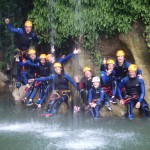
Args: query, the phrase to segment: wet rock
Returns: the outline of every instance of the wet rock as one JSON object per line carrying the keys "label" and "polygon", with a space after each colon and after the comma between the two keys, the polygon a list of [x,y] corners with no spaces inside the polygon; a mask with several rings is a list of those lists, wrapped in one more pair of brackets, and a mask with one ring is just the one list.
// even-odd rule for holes
{"label": "wet rock", "polygon": [[150,54],[146,45],[146,43],[145,39],[143,35],[144,31],[144,27],[140,24],[137,21],[133,26],[128,34],[121,34],[120,33],[119,38],[130,50],[133,56],[134,60],[138,67],[142,70],[143,74],[142,75],[144,79],[145,83],[146,93],[146,99],[150,104],[150,79],[150,71],[149,67],[150,61]]}
{"label": "wet rock", "polygon": [[12,93],[12,95],[14,99],[14,100],[16,103],[20,102],[23,97],[24,99],[25,93],[25,87],[27,86],[22,86],[19,88],[14,87],[14,89]]}
{"label": "wet rock", "polygon": [[0,93],[8,92],[7,91],[8,89],[6,87],[6,82],[8,81],[8,77],[4,74],[1,72],[0,73]]}

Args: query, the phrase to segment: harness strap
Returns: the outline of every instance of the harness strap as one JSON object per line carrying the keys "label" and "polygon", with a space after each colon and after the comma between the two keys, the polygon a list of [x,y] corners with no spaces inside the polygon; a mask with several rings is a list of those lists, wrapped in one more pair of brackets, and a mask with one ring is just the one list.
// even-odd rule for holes
{"label": "harness strap", "polygon": [[55,100],[60,98],[62,94],[63,95],[66,95],[68,98],[69,100],[69,95],[65,93],[70,93],[70,90],[55,90],[53,94],[50,96],[50,100]]}
{"label": "harness strap", "polygon": [[110,87],[102,87],[103,91],[109,95],[110,96],[112,96],[112,91]]}
{"label": "harness strap", "polygon": [[126,104],[129,100],[133,99],[137,99],[139,97],[135,95],[131,96],[127,95],[123,100],[124,104]]}

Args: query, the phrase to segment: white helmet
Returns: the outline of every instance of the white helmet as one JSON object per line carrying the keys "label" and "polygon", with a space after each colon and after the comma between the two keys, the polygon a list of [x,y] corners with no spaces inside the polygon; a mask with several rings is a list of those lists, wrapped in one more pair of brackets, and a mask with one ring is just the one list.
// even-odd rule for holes
{"label": "white helmet", "polygon": [[97,76],[96,76],[92,78],[92,82],[100,82],[100,78]]}

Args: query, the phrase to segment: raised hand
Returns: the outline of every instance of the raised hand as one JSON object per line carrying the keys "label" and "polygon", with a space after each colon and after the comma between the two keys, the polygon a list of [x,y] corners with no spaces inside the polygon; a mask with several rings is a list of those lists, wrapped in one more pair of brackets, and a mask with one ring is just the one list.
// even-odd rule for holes
{"label": "raised hand", "polygon": [[106,58],[104,57],[103,62],[104,66],[106,63]]}
{"label": "raised hand", "polygon": [[51,53],[55,53],[55,49],[54,46],[51,46]]}
{"label": "raised hand", "polygon": [[74,76],[74,79],[76,83],[79,83],[80,81],[78,77],[76,76]]}
{"label": "raised hand", "polygon": [[81,52],[81,51],[82,50],[78,49],[75,48],[73,52],[75,54],[77,54]]}

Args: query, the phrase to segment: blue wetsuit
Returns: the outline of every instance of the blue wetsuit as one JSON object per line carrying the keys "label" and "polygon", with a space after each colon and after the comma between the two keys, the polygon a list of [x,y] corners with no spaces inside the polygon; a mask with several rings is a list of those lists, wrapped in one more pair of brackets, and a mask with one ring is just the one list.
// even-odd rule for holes
{"label": "blue wetsuit", "polygon": [[99,111],[102,106],[103,106],[104,100],[104,92],[100,87],[96,89],[94,88],[95,87],[91,88],[89,92],[88,103],[92,103],[95,99],[97,101],[95,102],[96,104],[95,108],[92,108],[91,106],[90,110],[92,117],[97,118],[99,118],[100,114],[99,116]]}
{"label": "blue wetsuit", "polygon": [[38,39],[35,33],[32,31],[30,33],[26,33],[24,29],[22,28],[15,28],[10,25],[11,24],[6,24],[6,26],[9,31],[17,34],[16,45],[17,48],[22,51],[28,50],[30,46],[32,40],[34,43],[38,43]]}
{"label": "blue wetsuit", "polygon": [[105,100],[106,106],[108,105],[109,107],[109,103],[111,100],[113,104],[116,104],[115,96],[117,91],[117,84],[115,76],[115,72],[114,71],[109,75],[107,77],[107,75],[106,71],[101,71],[100,75],[101,81],[101,87],[105,93]]}
{"label": "blue wetsuit", "polygon": [[[10,25],[11,24],[6,24],[7,29],[11,32],[16,33],[16,40],[15,42],[17,49],[15,53],[16,53],[16,56],[18,53],[19,59],[21,62],[24,58],[25,59],[27,60],[28,58],[27,51],[29,48],[32,41],[35,43],[38,43],[38,39],[35,33],[32,30],[30,33],[26,33],[24,29],[22,28],[15,28]],[[21,66],[20,68],[17,64],[17,76],[16,80],[19,82],[20,82]]]}
{"label": "blue wetsuit", "polygon": [[[50,101],[48,105],[48,106],[47,110],[49,114],[50,113],[54,114],[57,113],[59,107],[62,102],[66,102],[66,104],[70,95],[69,86],[68,82],[70,82],[76,89],[77,87],[77,85],[76,84],[70,76],[65,73],[61,74],[60,75],[55,73],[56,74],[51,74],[50,76],[42,78],[38,78],[34,80],[37,81],[47,81],[51,80],[53,81],[52,86],[54,91],[56,91],[56,94],[53,95],[52,93],[51,97],[54,97],[55,97],[55,100],[54,98],[50,99]],[[58,96],[56,97],[55,96]]]}
{"label": "blue wetsuit", "polygon": [[[48,82],[44,81],[42,82],[41,83],[36,85],[34,88],[32,93],[31,94],[30,99],[34,99],[34,98],[36,95],[38,90],[40,89],[39,97],[37,103],[38,105],[42,99],[44,95],[45,89],[47,85],[47,83]],[[39,77],[45,77],[50,75],[50,72],[49,63],[46,62],[43,66],[40,62],[38,65],[38,68],[37,68],[39,72]],[[40,103],[42,104],[43,103],[45,99]]]}
{"label": "blue wetsuit", "polygon": [[[28,83],[28,79],[34,78],[35,76],[36,74],[36,76],[39,75],[40,71],[39,73],[39,67],[38,69],[39,64],[39,60],[40,61],[38,57],[37,56],[34,60],[30,60],[32,59],[25,61],[27,62],[18,62],[17,65],[18,67],[17,68],[24,66],[25,66],[29,67],[28,72],[23,72],[22,74],[23,76],[23,80],[26,85]],[[19,70],[18,73],[17,80],[19,80],[20,82],[21,76],[19,73]]]}
{"label": "blue wetsuit", "polygon": [[[127,106],[128,114],[128,119],[133,118],[133,107],[137,104],[135,103],[140,102],[141,104],[140,110],[143,112],[144,112],[145,115],[149,115],[149,110],[148,105],[144,98],[145,96],[145,86],[144,81],[143,79],[139,79],[139,77],[131,78],[128,76],[124,78],[120,81],[120,82],[118,86],[118,95],[120,100],[122,99],[124,99],[125,105]],[[126,90],[126,96],[123,98],[121,92],[121,88],[124,86]]]}

